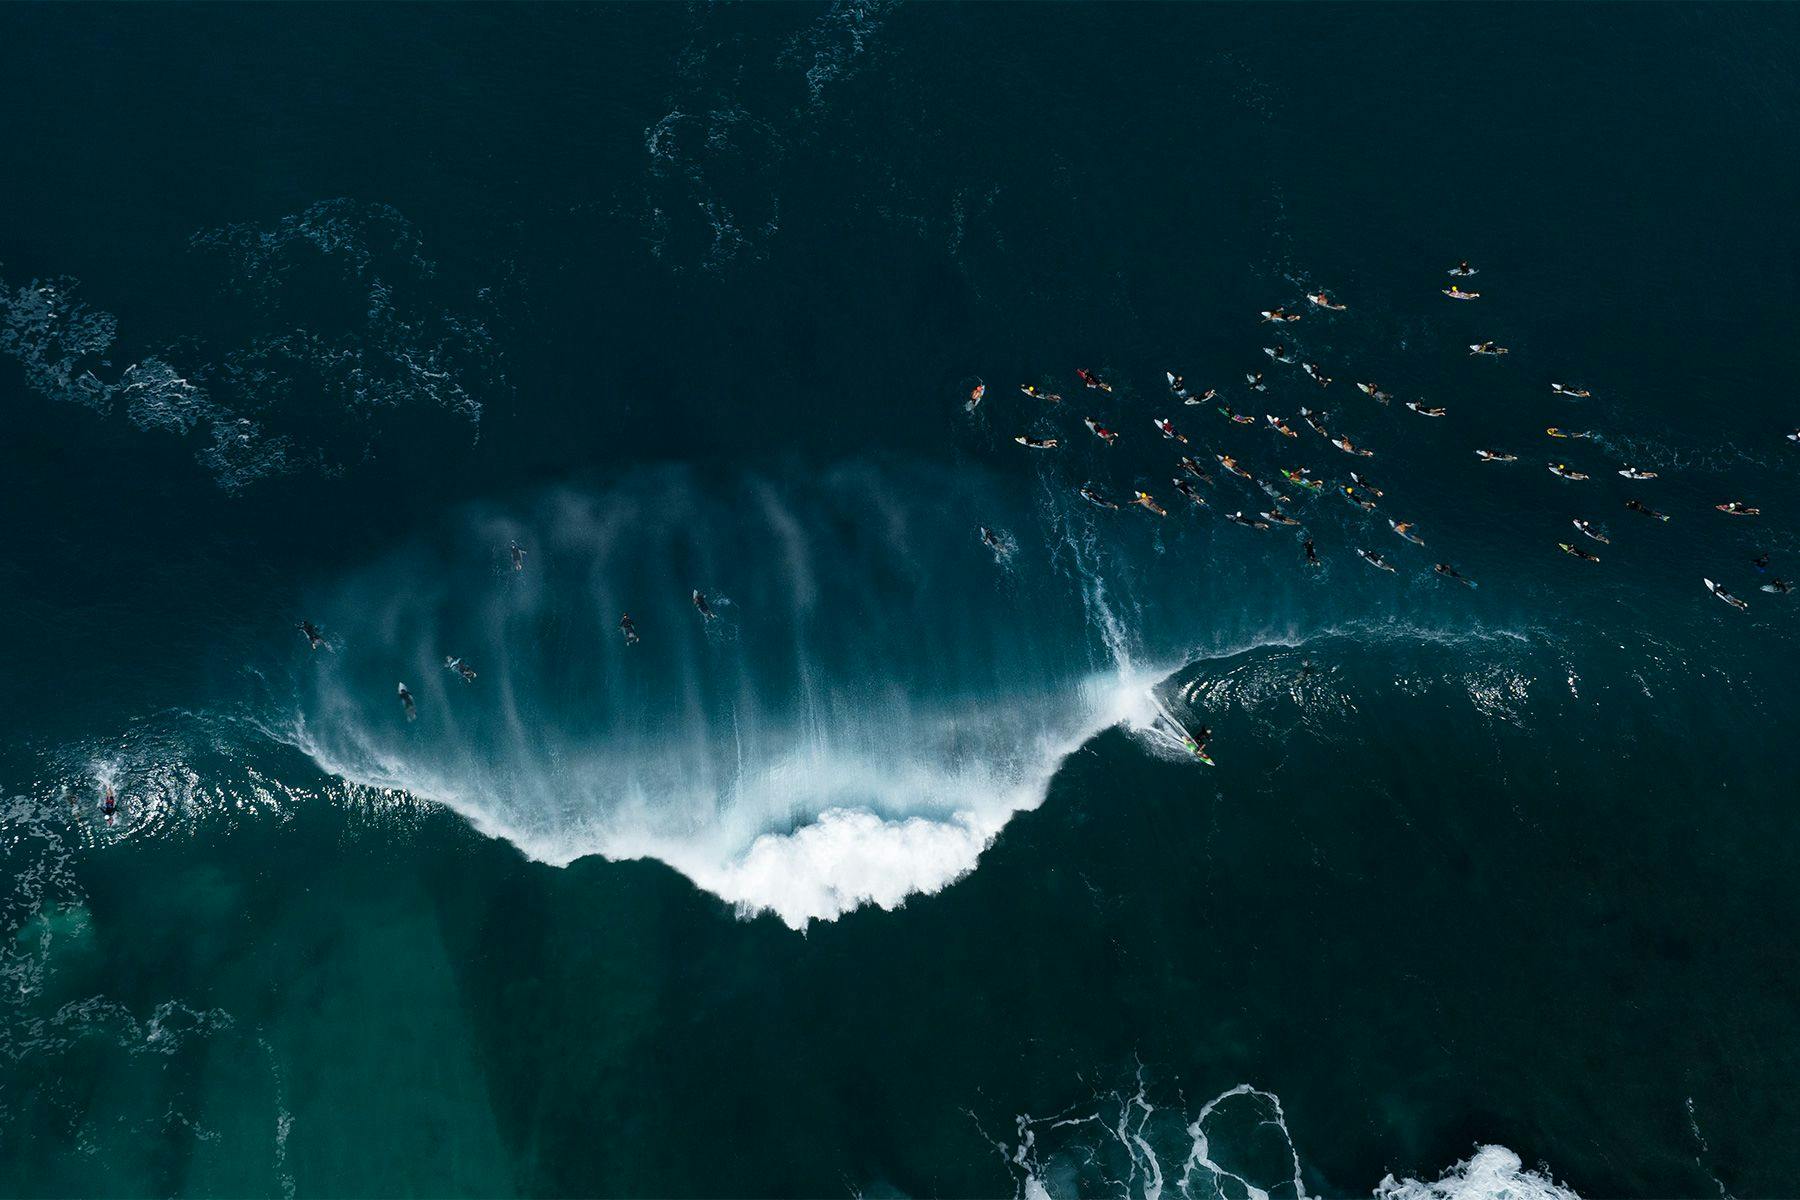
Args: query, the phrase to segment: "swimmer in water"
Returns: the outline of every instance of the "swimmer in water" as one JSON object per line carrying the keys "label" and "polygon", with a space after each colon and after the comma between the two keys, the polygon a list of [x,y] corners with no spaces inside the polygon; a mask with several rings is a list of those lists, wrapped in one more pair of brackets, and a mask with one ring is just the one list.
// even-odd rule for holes
{"label": "swimmer in water", "polygon": [[467,684],[472,684],[477,678],[476,672],[468,664],[458,657],[447,656],[445,660],[445,668],[456,674]]}
{"label": "swimmer in water", "polygon": [[633,620],[628,614],[622,614],[618,627],[627,646],[637,645],[641,640]]}
{"label": "swimmer in water", "polygon": [[325,644],[322,636],[315,626],[309,621],[303,620],[296,627],[309,642],[309,649],[316,651],[321,645]]}
{"label": "swimmer in water", "polygon": [[417,719],[417,707],[413,696],[402,680],[397,686],[397,695],[402,705],[406,720],[410,722]]}
{"label": "swimmer in water", "polygon": [[694,589],[691,594],[691,601],[698,612],[707,622],[716,619],[716,614],[710,605],[707,599],[698,589]]}

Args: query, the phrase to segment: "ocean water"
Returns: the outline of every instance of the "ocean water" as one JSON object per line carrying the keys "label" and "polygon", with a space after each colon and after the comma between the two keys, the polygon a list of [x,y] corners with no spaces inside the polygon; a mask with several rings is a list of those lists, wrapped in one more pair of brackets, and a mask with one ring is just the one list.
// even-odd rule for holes
{"label": "ocean water", "polygon": [[[1,623],[0,1192],[11,1195],[1523,1197],[1789,1195],[1800,1175],[1795,772],[1796,602],[1759,587],[1800,574],[1795,403],[1800,12],[1791,6],[971,6],[846,3],[827,6],[11,7],[0,11],[0,395]],[[1231,525],[1273,501],[1216,467],[1222,453],[1261,479],[1304,465],[1335,486],[1354,468],[1383,490],[1376,512],[1288,489],[1297,528]],[[1295,440],[1170,396],[1165,370],[1250,414],[1288,417]],[[1376,454],[1352,461],[1298,422],[1301,405]],[[1213,769],[1186,754],[1162,714],[1212,730]],[[1183,452],[1210,470],[1201,511],[1171,487]],[[1279,341],[1335,379],[1324,389],[1262,352]],[[1083,502],[1084,483],[1119,502],[1149,491],[1169,514]],[[1477,302],[1438,294],[1466,258]]]}

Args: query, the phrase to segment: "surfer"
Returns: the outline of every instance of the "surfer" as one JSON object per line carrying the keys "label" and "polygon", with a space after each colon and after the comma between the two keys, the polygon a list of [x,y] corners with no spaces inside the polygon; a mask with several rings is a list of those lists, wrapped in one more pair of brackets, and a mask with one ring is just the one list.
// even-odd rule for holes
{"label": "surfer", "polygon": [[1377,552],[1365,549],[1358,548],[1356,552],[1364,561],[1379,569],[1397,574],[1397,569]]}
{"label": "surfer", "polygon": [[1169,389],[1174,397],[1185,400],[1189,394],[1183,377],[1173,372],[1165,372],[1168,383]]}
{"label": "surfer", "polygon": [[1650,480],[1658,477],[1656,472],[1640,470],[1630,465],[1627,465],[1617,472],[1622,477],[1633,480]]}
{"label": "surfer", "polygon": [[1479,449],[1474,452],[1480,462],[1497,462],[1504,463],[1517,461],[1517,456],[1509,453]]}
{"label": "surfer", "polygon": [[1103,380],[1089,369],[1077,369],[1076,373],[1081,382],[1088,388],[1094,390],[1099,390],[1110,393],[1113,389],[1111,385]]}
{"label": "surfer", "polygon": [[978,380],[975,387],[971,390],[968,405],[970,412],[978,407],[985,395],[985,383]]}
{"label": "surfer", "polygon": [[1554,438],[1565,439],[1587,439],[1592,437],[1591,431],[1569,431],[1553,426],[1546,429],[1547,435]]}
{"label": "surfer", "polygon": [[1218,391],[1214,388],[1209,388],[1203,393],[1197,396],[1190,394],[1182,402],[1187,406],[1196,406],[1212,401],[1216,396]]}
{"label": "surfer", "polygon": [[417,714],[416,701],[403,681],[397,684],[397,695],[402,705],[406,719],[410,722],[416,720]]}
{"label": "surfer", "polygon": [[1319,367],[1312,363],[1302,363],[1302,370],[1321,387],[1327,386],[1332,382],[1332,378],[1324,375]]}
{"label": "surfer", "polygon": [[1561,478],[1576,481],[1582,481],[1590,478],[1587,474],[1576,471],[1561,462],[1548,463],[1549,471]]}
{"label": "surfer", "polygon": [[1626,499],[1625,504],[1626,508],[1652,518],[1666,522],[1671,518],[1667,515],[1652,509],[1635,499]]}
{"label": "surfer", "polygon": [[1330,439],[1332,444],[1346,454],[1361,457],[1373,457],[1372,451],[1355,446],[1346,434]]}
{"label": "surfer", "polygon": [[1278,308],[1271,310],[1262,310],[1260,314],[1263,323],[1291,323],[1300,319],[1299,314],[1291,314],[1286,312],[1284,308]]}
{"label": "surfer", "polygon": [[1115,442],[1118,437],[1117,433],[1108,429],[1091,417],[1084,417],[1084,424],[1094,435],[1110,446]]}
{"label": "surfer", "polygon": [[1709,579],[1703,579],[1703,583],[1709,592],[1740,611],[1747,611],[1749,605]]}
{"label": "surfer", "polygon": [[1167,517],[1166,509],[1159,505],[1150,494],[1141,490],[1135,490],[1134,495],[1134,503],[1161,517]]}
{"label": "surfer", "polygon": [[113,788],[109,785],[104,785],[102,801],[102,811],[106,824],[110,825],[115,824],[117,804],[116,798]]}
{"label": "surfer", "polygon": [[524,561],[527,553],[515,541],[510,544],[509,549],[513,570],[518,573],[524,571]]}
{"label": "surfer", "polygon": [[1267,530],[1268,526],[1266,523],[1248,518],[1240,511],[1227,514],[1227,519],[1235,523],[1257,530]]}
{"label": "surfer", "polygon": [[1453,277],[1471,277],[1477,274],[1478,270],[1474,268],[1465,260],[1449,270],[1447,274]]}
{"label": "surfer", "polygon": [[1025,435],[1020,435],[1013,438],[1016,443],[1027,448],[1044,450],[1057,448],[1060,444],[1057,438],[1036,438]]}
{"label": "surfer", "polygon": [[1317,555],[1313,539],[1309,537],[1303,540],[1303,550],[1307,565],[1317,567],[1322,565],[1321,561]]}
{"label": "surfer", "polygon": [[1749,506],[1740,501],[1733,500],[1714,506],[1716,510],[1730,515],[1745,516],[1755,516],[1760,515],[1760,508]]}
{"label": "surfer", "polygon": [[1291,364],[1293,360],[1284,344],[1279,343],[1272,347],[1263,347],[1264,353],[1274,361],[1286,364]]}
{"label": "surfer", "polygon": [[1425,406],[1416,401],[1407,401],[1405,407],[1416,413],[1428,417],[1444,417],[1447,411],[1444,407]]}
{"label": "surfer", "polygon": [[1346,499],[1366,512],[1373,512],[1377,507],[1375,500],[1359,495],[1355,488],[1348,485],[1343,485],[1341,490]]}
{"label": "surfer", "polygon": [[1478,586],[1471,580],[1463,576],[1447,563],[1436,563],[1433,568],[1435,572],[1445,577],[1456,581],[1470,588]]}
{"label": "surfer", "polygon": [[1788,581],[1776,578],[1771,580],[1768,584],[1762,585],[1762,591],[1778,594],[1789,594],[1793,589],[1793,585]]}
{"label": "surfer", "polygon": [[1210,485],[1214,483],[1212,477],[1194,460],[1190,456],[1183,455],[1178,462],[1183,471],[1204,483]]}
{"label": "surfer", "polygon": [[1204,508],[1208,506],[1206,501],[1193,487],[1189,482],[1184,479],[1178,477],[1173,479],[1172,483],[1176,490],[1197,505]]}
{"label": "surfer", "polygon": [[1101,495],[1090,485],[1083,484],[1078,490],[1081,496],[1095,506],[1115,511],[1119,508],[1117,504],[1108,500]]}
{"label": "surfer", "polygon": [[1061,403],[1062,397],[1058,394],[1052,393],[1031,384],[1022,384],[1019,391],[1031,398],[1050,403]]}
{"label": "surfer", "polygon": [[1566,553],[1583,560],[1594,563],[1600,562],[1599,557],[1571,543],[1558,543],[1559,548]]}
{"label": "surfer", "polygon": [[1391,402],[1392,396],[1379,388],[1376,384],[1369,382],[1359,382],[1355,385],[1360,391],[1381,403],[1385,405]]}
{"label": "surfer", "polygon": [[633,620],[628,614],[622,614],[618,627],[627,646],[637,645],[641,640]]}
{"label": "surfer", "polygon": [[1272,506],[1271,509],[1260,514],[1265,520],[1271,523],[1297,527],[1301,525],[1300,521],[1283,512],[1279,507]]}
{"label": "surfer", "polygon": [[1586,536],[1602,544],[1610,544],[1609,539],[1597,531],[1588,520],[1580,518],[1572,519],[1572,525]]}
{"label": "surfer", "polygon": [[716,614],[709,604],[707,598],[696,588],[691,594],[691,599],[694,606],[703,618],[709,621],[716,618]]}
{"label": "surfer", "polygon": [[1266,392],[1266,386],[1263,381],[1264,377],[1262,372],[1246,373],[1246,382],[1248,387],[1252,390],[1258,392]]}
{"label": "surfer", "polygon": [[1499,356],[1509,353],[1509,349],[1498,345],[1492,340],[1469,345],[1471,355],[1490,356]]}
{"label": "surfer", "polygon": [[1347,310],[1345,305],[1331,301],[1327,294],[1322,290],[1311,294],[1306,297],[1311,303],[1320,308],[1329,311],[1339,312]]}
{"label": "surfer", "polygon": [[1221,465],[1230,473],[1248,481],[1254,482],[1253,477],[1238,465],[1237,461],[1232,456],[1220,454],[1215,456]]}
{"label": "surfer", "polygon": [[1328,439],[1331,435],[1323,422],[1330,417],[1328,413],[1316,412],[1303,406],[1299,410],[1299,415],[1317,434]]}
{"label": "surfer", "polygon": [[1385,497],[1384,491],[1367,480],[1359,473],[1353,470],[1349,474],[1351,481],[1359,487],[1370,493],[1377,498]]}
{"label": "surfer", "polygon": [[1390,519],[1389,523],[1394,532],[1407,540],[1421,547],[1425,545],[1424,540],[1413,532],[1414,522],[1397,522]]}
{"label": "surfer", "polygon": [[977,526],[981,542],[995,553],[997,559],[1006,557],[1009,549],[995,532],[984,526]]}
{"label": "surfer", "polygon": [[1167,440],[1174,440],[1186,444],[1188,439],[1177,431],[1170,419],[1165,417],[1157,417],[1152,419],[1155,426]]}
{"label": "surfer", "polygon": [[316,627],[308,620],[302,620],[296,627],[309,642],[309,649],[316,651],[324,643],[324,639]]}
{"label": "surfer", "polygon": [[1591,393],[1586,389],[1568,386],[1560,383],[1552,382],[1550,388],[1553,394],[1576,399],[1591,399]]}
{"label": "surfer", "polygon": [[458,657],[447,656],[445,660],[445,667],[452,672],[458,674],[465,683],[471,684],[477,679],[477,674],[468,664]]}
{"label": "surfer", "polygon": [[1440,290],[1447,297],[1455,300],[1470,301],[1480,298],[1480,292],[1465,290],[1455,285]]}
{"label": "surfer", "polygon": [[1271,428],[1283,435],[1290,438],[1297,438],[1297,433],[1288,426],[1283,418],[1265,414],[1265,418]]}

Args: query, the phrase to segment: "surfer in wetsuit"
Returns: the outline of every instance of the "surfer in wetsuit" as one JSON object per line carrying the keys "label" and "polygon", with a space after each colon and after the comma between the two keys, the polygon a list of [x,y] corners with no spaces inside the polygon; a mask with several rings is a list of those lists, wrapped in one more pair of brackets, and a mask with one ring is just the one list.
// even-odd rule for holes
{"label": "surfer in wetsuit", "polygon": [[309,620],[302,620],[296,627],[307,639],[309,643],[309,649],[316,650],[325,642],[322,636],[315,626]]}
{"label": "surfer in wetsuit", "polygon": [[518,572],[523,572],[526,553],[514,540],[509,547],[513,571]]}
{"label": "surfer in wetsuit", "polygon": [[1314,567],[1322,565],[1320,560],[1316,553],[1313,539],[1309,537],[1303,541],[1303,549],[1307,564]]}
{"label": "surfer in wetsuit", "polygon": [[397,684],[397,695],[402,704],[406,718],[409,722],[415,720],[417,716],[416,704],[413,696],[403,681]]}
{"label": "surfer in wetsuit", "polygon": [[465,662],[458,657],[447,656],[445,662],[446,669],[458,674],[465,683],[473,684],[477,677],[477,673]]}
{"label": "surfer in wetsuit", "polygon": [[716,618],[716,614],[709,604],[706,598],[699,590],[695,589],[691,595],[693,605],[703,618],[709,621]]}
{"label": "surfer in wetsuit", "polygon": [[622,634],[626,645],[630,646],[638,644],[641,640],[637,632],[633,621],[628,614],[622,614],[618,627]]}
{"label": "surfer in wetsuit", "polygon": [[107,824],[111,825],[115,823],[117,802],[114,792],[110,785],[106,785],[103,792],[102,807],[103,816]]}

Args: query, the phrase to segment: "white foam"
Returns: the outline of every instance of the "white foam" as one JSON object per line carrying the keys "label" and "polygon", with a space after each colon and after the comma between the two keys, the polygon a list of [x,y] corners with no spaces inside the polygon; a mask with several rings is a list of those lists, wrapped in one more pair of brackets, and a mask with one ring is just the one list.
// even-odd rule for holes
{"label": "white foam", "polygon": [[1524,1168],[1518,1155],[1503,1145],[1480,1145],[1470,1159],[1458,1163],[1436,1181],[1425,1182],[1414,1179],[1396,1180],[1390,1173],[1376,1188],[1374,1194],[1379,1200],[1578,1200],[1577,1194],[1546,1176]]}

